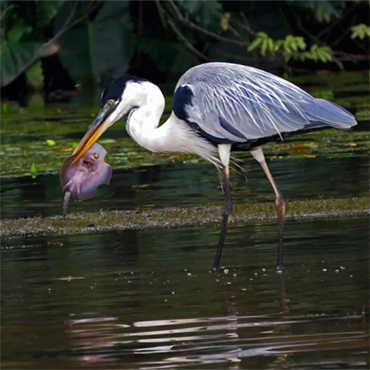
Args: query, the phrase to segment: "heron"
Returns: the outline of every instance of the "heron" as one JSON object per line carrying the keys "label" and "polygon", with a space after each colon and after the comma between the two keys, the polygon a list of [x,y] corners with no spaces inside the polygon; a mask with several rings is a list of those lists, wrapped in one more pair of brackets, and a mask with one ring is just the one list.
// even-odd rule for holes
{"label": "heron", "polygon": [[278,225],[277,269],[281,271],[283,267],[283,243],[286,202],[269,169],[261,146],[267,142],[282,140],[288,136],[315,130],[330,128],[348,130],[357,124],[353,115],[343,108],[331,102],[313,97],[294,84],[266,71],[249,66],[223,62],[209,62],[192,67],[181,76],[175,87],[170,117],[161,126],[159,123],[165,107],[165,99],[159,87],[146,79],[134,76],[126,75],[113,80],[101,92],[101,109],[96,118],[74,151],[74,163],[91,147],[108,128],[127,114],[126,127],[127,133],[142,147],[152,152],[171,153],[171,152],[195,154],[214,164],[220,173],[224,196],[223,217],[213,270],[218,271],[226,235],[232,214],[230,175],[231,151],[249,151],[262,168],[274,191]]}

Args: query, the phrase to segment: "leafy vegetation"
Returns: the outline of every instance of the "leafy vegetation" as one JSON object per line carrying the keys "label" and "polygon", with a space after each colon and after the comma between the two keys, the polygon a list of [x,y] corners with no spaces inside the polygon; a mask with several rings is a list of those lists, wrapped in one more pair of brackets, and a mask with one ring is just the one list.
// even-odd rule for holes
{"label": "leafy vegetation", "polygon": [[[35,16],[31,21],[31,14],[23,14],[31,7],[29,1],[25,4],[7,1],[1,1],[0,5],[1,9],[1,38],[0,49],[1,67],[0,72],[1,86],[5,86],[11,82],[23,72],[29,70],[33,67],[28,76],[30,83],[37,87],[42,79],[42,75],[39,70],[38,74],[33,64],[42,58],[55,54],[59,48],[53,37],[47,41],[45,37],[41,37],[43,27],[50,22],[58,11],[64,1],[55,1],[51,2],[35,1],[34,6],[32,10]],[[37,84],[34,80],[38,80]]]}
{"label": "leafy vegetation", "polygon": [[72,1],[58,0],[47,2],[40,0],[21,2],[13,0],[4,0],[0,3],[1,11],[1,31],[0,56],[2,61],[0,70],[1,86],[7,86],[24,72],[30,88],[41,89],[44,81],[42,59],[57,53],[63,65],[76,83],[91,86],[104,83],[106,79],[120,75],[147,57],[157,68],[170,78],[175,77],[191,66],[200,62],[219,60],[242,63],[271,68],[278,66],[290,72],[304,71],[309,62],[343,70],[352,62],[369,61],[369,45],[370,29],[360,15],[369,11],[369,2],[357,1],[337,1],[323,0],[267,2],[250,1],[244,2],[170,0],[149,2],[141,1]]}
{"label": "leafy vegetation", "polygon": [[[270,68],[280,67],[290,72],[308,72],[303,67],[317,62],[320,68],[326,68],[344,70],[349,62],[369,61],[369,50],[365,23],[355,23],[358,18],[352,16],[368,9],[368,4],[361,2],[313,1],[256,2],[258,1],[240,2],[196,1],[191,2],[170,0],[165,2],[157,2],[163,24],[177,36],[177,40],[192,54],[201,61],[223,60]],[[157,63],[161,61],[147,50]]]}
{"label": "leafy vegetation", "polygon": [[365,25],[366,24],[361,23],[361,24],[351,27],[352,34],[351,37],[353,39],[357,38],[364,39],[368,37],[370,37],[370,27]]}
{"label": "leafy vegetation", "polygon": [[324,62],[332,61],[331,48],[327,46],[320,46],[316,44],[311,45],[310,49],[307,51],[307,45],[304,38],[299,36],[287,35],[285,39],[281,40],[274,40],[265,33],[260,31],[253,42],[249,45],[248,50],[250,52],[257,49],[264,58],[268,52],[269,53],[274,56],[279,52],[287,63],[292,59],[303,61],[307,59]]}

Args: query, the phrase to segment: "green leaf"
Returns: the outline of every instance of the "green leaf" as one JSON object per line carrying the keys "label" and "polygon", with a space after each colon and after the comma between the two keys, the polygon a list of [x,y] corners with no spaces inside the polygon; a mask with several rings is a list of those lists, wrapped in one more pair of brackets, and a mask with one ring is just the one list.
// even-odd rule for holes
{"label": "green leaf", "polygon": [[274,42],[270,37],[268,40],[268,51],[271,53],[275,52],[274,51]]}
{"label": "green leaf", "polygon": [[231,13],[227,12],[223,14],[220,21],[220,26],[222,30],[227,31],[229,27],[230,17],[231,19]]}
{"label": "green leaf", "polygon": [[288,4],[293,6],[306,8],[310,9],[315,12],[319,12],[323,15],[325,13],[332,17],[338,18],[342,13],[341,2],[337,1],[323,0],[288,0]]}
{"label": "green leaf", "polygon": [[137,38],[137,46],[143,51],[149,54],[157,65],[159,69],[169,75],[177,76],[194,65],[199,63],[199,60],[187,49],[176,42],[172,42],[146,36],[141,36]]}
{"label": "green leaf", "polygon": [[32,176],[32,178],[35,178],[39,171],[37,165],[34,163],[32,163],[30,169],[30,173]]}
{"label": "green leaf", "polygon": [[370,37],[370,27],[365,25],[366,24],[362,23],[361,24],[351,27],[352,35],[351,33],[351,38],[353,39],[358,38],[363,39],[366,37]]}
{"label": "green leaf", "polygon": [[9,108],[8,104],[4,103],[1,105],[1,112],[4,114],[8,114],[9,112]]}
{"label": "green leaf", "polygon": [[260,51],[261,55],[264,56],[266,55],[266,52],[268,44],[268,39],[263,39]]}
{"label": "green leaf", "polygon": [[220,21],[222,17],[222,6],[220,2],[214,0],[200,1],[179,0],[175,2],[180,6],[182,14],[187,13],[190,15],[190,19],[192,19],[198,24],[205,28],[212,30],[219,30]]}
{"label": "green leaf", "polygon": [[42,93],[34,93],[29,99],[27,105],[28,109],[32,112],[38,112],[42,111],[45,107],[45,101],[43,95],[40,94]]}
{"label": "green leaf", "polygon": [[109,144],[114,143],[117,141],[114,139],[107,138],[103,139],[100,139],[99,142],[101,144]]}
{"label": "green leaf", "polygon": [[72,154],[73,152],[77,147],[79,143],[78,142],[74,142],[72,145]]}
{"label": "green leaf", "polygon": [[315,15],[316,20],[320,23],[325,23],[323,22],[330,23],[331,17],[332,16],[328,13],[321,11],[323,10],[317,9]]}
{"label": "green leaf", "polygon": [[7,33],[6,36],[7,40],[10,45],[17,44],[21,39],[23,35],[28,33],[32,31],[31,27],[25,23],[23,19],[18,17],[16,14],[13,14],[11,19],[12,23],[11,27]]}
{"label": "green leaf", "polygon": [[26,74],[27,83],[35,89],[40,89],[43,87],[44,79],[41,61],[38,61],[29,68],[27,69]]}
{"label": "green leaf", "polygon": [[[67,69],[73,79],[77,82],[85,81],[90,82],[92,77],[95,81],[103,83],[108,78],[117,77],[125,73],[127,69],[134,50],[135,37],[132,30],[132,23],[130,13],[130,2],[125,0],[123,1],[108,1],[104,2],[96,17],[92,22],[88,19],[86,19],[69,30],[60,37],[59,40],[61,47],[59,54],[63,64]],[[62,28],[69,16],[74,2],[66,2],[57,16],[54,21],[54,32],[58,32]],[[85,8],[86,13],[90,8]],[[86,2],[80,2],[82,6]]]}
{"label": "green leaf", "polygon": [[38,59],[37,58],[38,53],[42,46],[42,42],[21,42],[17,44],[13,45],[5,42],[2,46],[0,54],[1,63],[0,66],[0,74],[1,86],[7,85],[10,81],[21,73],[34,58]]}
{"label": "green leaf", "polygon": [[47,26],[54,17],[58,12],[64,2],[64,0],[43,1],[37,0],[35,3],[37,15],[37,23],[39,27],[42,27]]}
{"label": "green leaf", "polygon": [[47,139],[46,142],[47,146],[52,147],[56,145],[56,142],[55,141],[51,139]]}
{"label": "green leaf", "polygon": [[295,42],[291,42],[289,46],[290,46],[290,47],[293,51],[297,51],[298,50],[297,46]]}
{"label": "green leaf", "polygon": [[305,41],[303,37],[296,37],[296,41],[299,48],[303,50],[307,49],[306,48],[306,44]]}
{"label": "green leaf", "polygon": [[283,48],[286,53],[291,53],[292,51],[289,44],[285,42],[284,41]]}
{"label": "green leaf", "polygon": [[263,39],[261,38],[256,38],[256,40],[255,38],[249,46],[248,45],[247,51],[250,52],[256,49],[261,44]]}

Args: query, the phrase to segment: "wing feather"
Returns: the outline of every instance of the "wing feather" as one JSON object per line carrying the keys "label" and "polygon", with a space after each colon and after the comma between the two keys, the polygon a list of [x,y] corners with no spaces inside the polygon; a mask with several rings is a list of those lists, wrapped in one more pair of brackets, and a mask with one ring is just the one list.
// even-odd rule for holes
{"label": "wing feather", "polygon": [[356,124],[354,117],[344,109],[324,100],[316,99],[295,85],[281,78],[267,72],[251,67],[227,63],[207,63],[191,68],[180,79],[175,90],[184,84],[191,90],[192,96],[191,102],[184,107],[188,120],[197,124],[204,132],[216,138],[230,140],[230,142],[240,142],[292,132],[307,128],[329,126],[343,129],[347,129]]}

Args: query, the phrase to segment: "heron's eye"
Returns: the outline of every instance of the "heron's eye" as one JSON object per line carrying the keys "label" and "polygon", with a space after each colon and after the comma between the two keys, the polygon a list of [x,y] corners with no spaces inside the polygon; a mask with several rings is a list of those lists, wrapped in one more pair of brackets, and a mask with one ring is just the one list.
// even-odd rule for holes
{"label": "heron's eye", "polygon": [[107,103],[108,108],[109,107],[112,107],[114,105],[114,101],[113,100],[109,100]]}

